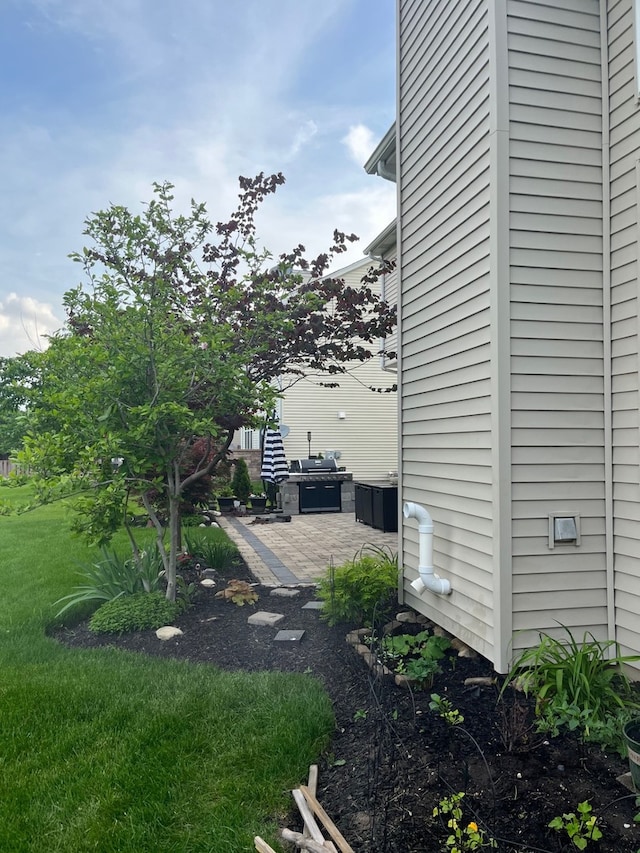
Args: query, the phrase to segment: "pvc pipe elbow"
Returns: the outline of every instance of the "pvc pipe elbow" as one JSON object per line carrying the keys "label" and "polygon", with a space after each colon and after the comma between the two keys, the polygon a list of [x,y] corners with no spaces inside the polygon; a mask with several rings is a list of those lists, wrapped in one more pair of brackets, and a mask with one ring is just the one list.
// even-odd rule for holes
{"label": "pvc pipe elbow", "polygon": [[405,502],[403,509],[403,514],[405,518],[415,518],[418,522],[419,528],[419,532],[424,533],[433,533],[433,521],[428,511],[422,506],[413,502]]}

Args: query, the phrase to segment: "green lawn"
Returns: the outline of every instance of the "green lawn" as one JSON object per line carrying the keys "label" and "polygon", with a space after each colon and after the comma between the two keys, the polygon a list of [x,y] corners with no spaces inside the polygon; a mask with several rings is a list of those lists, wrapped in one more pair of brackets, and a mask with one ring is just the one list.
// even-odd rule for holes
{"label": "green lawn", "polygon": [[[291,806],[289,789],[300,782],[330,736],[333,724],[330,702],[318,682],[307,676],[276,673],[250,674],[220,672],[209,666],[154,660],[113,650],[78,651],[61,647],[44,635],[54,616],[53,602],[72,589],[78,564],[97,555],[68,534],[68,509],[57,504],[18,516],[0,516],[0,666],[0,849],[17,853],[24,851],[79,853],[83,851],[213,853],[253,850],[253,836],[262,835],[275,845],[277,826],[273,818]],[[24,490],[0,487],[0,501],[23,501]]]}

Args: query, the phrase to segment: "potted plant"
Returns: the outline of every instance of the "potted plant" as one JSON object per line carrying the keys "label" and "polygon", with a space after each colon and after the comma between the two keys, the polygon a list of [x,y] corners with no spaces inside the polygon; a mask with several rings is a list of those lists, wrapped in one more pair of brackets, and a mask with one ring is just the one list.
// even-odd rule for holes
{"label": "potted plant", "polygon": [[249,499],[251,492],[251,480],[247,464],[244,458],[239,458],[234,463],[234,472],[231,484],[234,493],[242,505],[246,505]]}
{"label": "potted plant", "polygon": [[234,492],[231,484],[227,484],[220,487],[217,491],[217,499],[220,512],[230,512],[234,509],[235,503],[238,499]]}
{"label": "potted plant", "polygon": [[267,498],[264,493],[256,494],[252,493],[249,498],[252,511],[255,513],[260,514],[264,513],[266,508]]}

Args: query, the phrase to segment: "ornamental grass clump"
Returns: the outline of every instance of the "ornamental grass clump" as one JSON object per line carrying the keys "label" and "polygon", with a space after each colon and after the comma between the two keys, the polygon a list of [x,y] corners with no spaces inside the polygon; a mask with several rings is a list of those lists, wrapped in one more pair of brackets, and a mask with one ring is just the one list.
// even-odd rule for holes
{"label": "ornamental grass clump", "polygon": [[145,550],[139,552],[137,556],[125,556],[114,550],[102,548],[102,560],[82,567],[79,573],[85,581],[77,586],[73,592],[57,600],[54,605],[63,605],[56,615],[56,619],[69,610],[83,604],[99,605],[122,596],[130,596],[140,592],[152,592],[161,589],[163,582],[163,568],[161,556],[156,545],[152,545]]}
{"label": "ornamental grass clump", "polygon": [[321,615],[331,626],[342,622],[359,622],[363,625],[371,626],[377,617],[382,617],[397,600],[398,574],[397,556],[389,551],[366,545],[353,559],[337,567],[331,566],[319,585],[318,594],[323,603]]}
{"label": "ornamental grass clump", "polygon": [[238,561],[239,553],[237,545],[231,541],[225,531],[219,528],[211,528],[196,534],[187,531],[184,536],[184,545],[189,556],[200,562],[204,566],[222,572],[231,568]]}
{"label": "ornamental grass clump", "polygon": [[620,725],[640,708],[629,680],[622,670],[622,664],[639,660],[640,656],[622,656],[615,641],[600,641],[586,631],[581,642],[577,642],[570,630],[563,626],[567,636],[559,639],[543,633],[539,634],[540,642],[536,647],[525,650],[515,661],[503,685],[502,693],[508,684],[514,684],[535,698],[535,712],[537,720],[537,730],[556,736],[563,730],[575,732],[584,740],[598,743],[605,747],[616,748],[623,756],[625,752]]}

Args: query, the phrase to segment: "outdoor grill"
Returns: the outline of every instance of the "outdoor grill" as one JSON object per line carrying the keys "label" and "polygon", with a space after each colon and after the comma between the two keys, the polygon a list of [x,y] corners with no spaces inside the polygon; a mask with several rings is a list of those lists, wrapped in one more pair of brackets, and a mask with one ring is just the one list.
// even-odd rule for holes
{"label": "outdoor grill", "polygon": [[331,458],[309,458],[297,460],[297,468],[300,473],[307,474],[311,473],[315,474],[320,473],[338,473],[338,467],[335,459]]}
{"label": "outdoor grill", "polygon": [[289,479],[290,483],[297,482],[299,493],[299,513],[342,512],[342,502],[341,495],[343,482],[352,479],[352,474],[339,470],[335,458],[308,458],[294,461],[291,466],[292,475]]}

